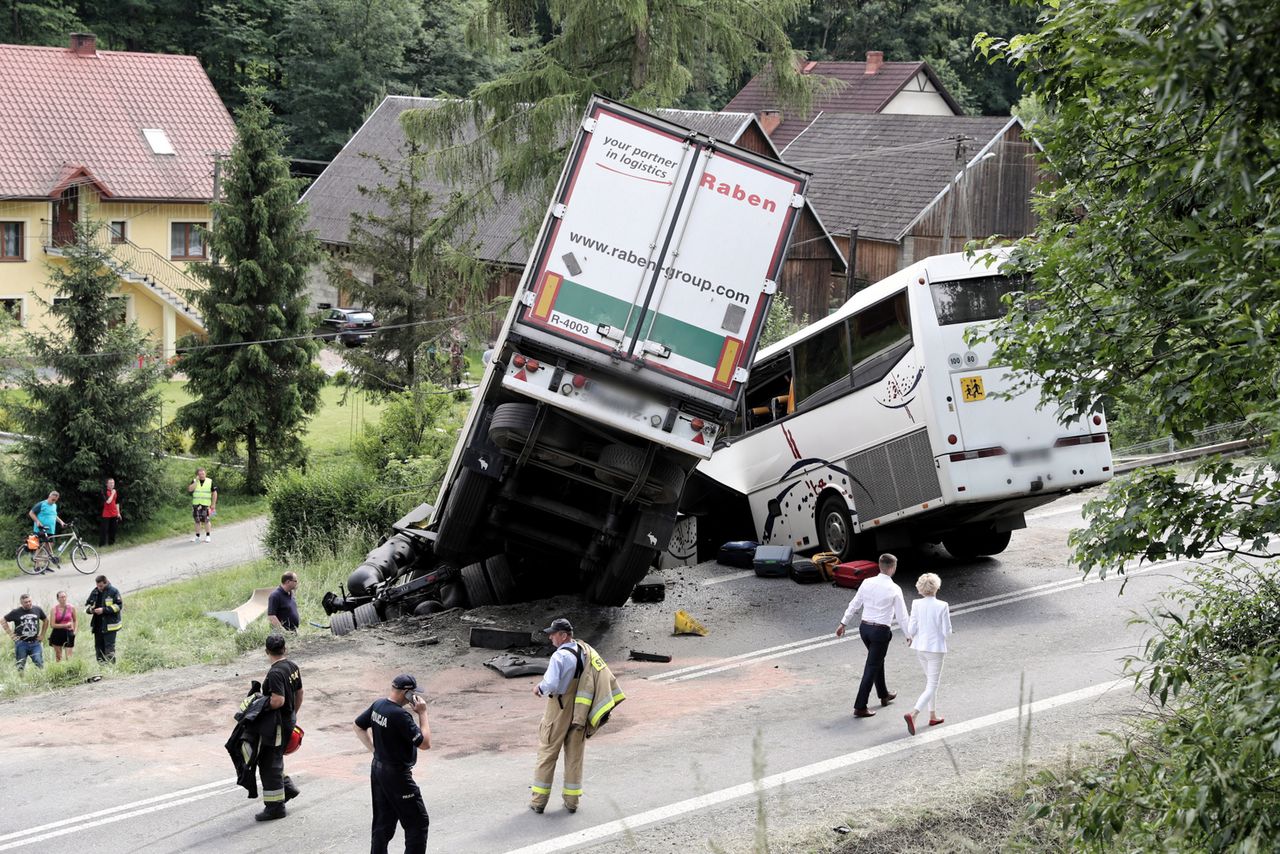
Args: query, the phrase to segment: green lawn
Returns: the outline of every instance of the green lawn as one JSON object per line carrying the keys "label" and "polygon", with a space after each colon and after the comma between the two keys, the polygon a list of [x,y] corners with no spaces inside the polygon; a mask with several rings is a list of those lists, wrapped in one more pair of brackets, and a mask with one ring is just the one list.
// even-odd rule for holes
{"label": "green lawn", "polygon": [[[267,634],[268,621],[262,616],[242,633],[204,614],[208,611],[229,610],[245,602],[254,588],[277,586],[282,569],[276,561],[265,559],[191,579],[124,595],[125,607],[117,648],[118,662],[115,666],[99,665],[93,658],[92,636],[82,614],[73,661],[53,664],[53,651],[46,643],[44,671],[28,665],[26,674],[17,674],[11,650],[0,656],[0,700],[82,682],[91,675],[113,676],[202,663],[226,663],[249,650],[260,650]],[[302,619],[299,638],[329,632],[309,626],[309,621],[330,622],[320,604],[325,591],[336,589],[359,561],[368,544],[344,544],[333,554],[294,568],[301,580],[296,594]],[[53,603],[40,603],[49,612]]]}

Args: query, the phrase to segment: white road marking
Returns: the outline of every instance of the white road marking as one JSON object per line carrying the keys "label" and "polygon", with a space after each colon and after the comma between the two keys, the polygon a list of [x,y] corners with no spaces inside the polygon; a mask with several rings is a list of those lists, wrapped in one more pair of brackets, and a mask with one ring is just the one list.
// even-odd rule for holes
{"label": "white road marking", "polygon": [[[0,851],[4,851],[32,845],[69,834],[82,832],[99,826],[117,822],[198,801],[204,799],[237,791],[240,788],[231,781],[231,787],[217,788],[174,800],[171,795],[147,800],[160,802],[126,812],[115,812],[120,809],[128,809],[128,805],[98,812],[90,815],[102,815],[106,813],[116,813],[106,817],[85,823],[80,823],[32,836],[30,831],[24,831],[21,835],[27,837],[0,845]],[[216,786],[226,786],[226,781],[209,785]],[[208,786],[198,787],[208,789]]]}
{"label": "white road marking", "polygon": [[[675,683],[703,677],[750,665],[819,649],[849,640],[857,636],[855,632],[849,632],[842,638],[836,638],[830,633],[720,659],[700,665],[694,665],[649,676],[648,681]],[[953,617],[960,616],[994,607],[1114,580],[1117,576],[1113,575],[1105,579],[1095,576],[1086,579],[1072,578],[1019,589],[958,604],[951,611]],[[1157,569],[1190,562],[1181,558],[1126,569],[1122,579]]]}
{"label": "white road marking", "polygon": [[700,582],[700,586],[709,586],[755,576],[754,570],[748,570],[717,577]]}
{"label": "white road marking", "polygon": [[551,854],[592,843],[615,835],[670,820],[679,816],[721,805],[730,801],[852,767],[879,758],[1016,720],[1023,714],[1036,715],[1067,705],[1099,697],[1118,683],[1109,681],[1030,703],[1024,707],[1013,707],[953,725],[927,730],[913,737],[908,735],[894,741],[835,757],[667,805],[510,851],[506,854]]}
{"label": "white road marking", "polygon": [[17,832],[0,835],[0,842],[19,836],[26,836],[69,825],[75,825],[116,812],[140,807],[210,789],[235,784],[235,778],[230,778],[164,794],[78,816],[49,823]]}

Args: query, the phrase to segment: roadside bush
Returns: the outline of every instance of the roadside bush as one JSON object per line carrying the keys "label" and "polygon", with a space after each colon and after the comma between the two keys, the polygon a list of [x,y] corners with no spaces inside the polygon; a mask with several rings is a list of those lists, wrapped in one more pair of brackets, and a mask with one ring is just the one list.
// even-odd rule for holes
{"label": "roadside bush", "polygon": [[310,470],[305,473],[293,470],[273,475],[268,485],[269,522],[265,538],[266,549],[278,560],[314,553],[317,548],[327,548],[339,536],[354,536],[372,539],[398,517],[370,471],[362,465],[349,463]]}
{"label": "roadside bush", "polygon": [[392,460],[405,461],[421,457],[448,460],[462,425],[466,409],[441,388],[425,382],[413,390],[391,395],[377,425],[368,427],[354,444],[355,455],[371,469],[382,472]]}
{"label": "roadside bush", "polygon": [[158,430],[160,449],[164,454],[184,454],[190,446],[189,433],[173,419]]}
{"label": "roadside bush", "polygon": [[350,385],[350,373],[344,369],[339,369],[331,376],[329,381],[333,386],[340,387],[345,387]]}
{"label": "roadside bush", "polygon": [[1280,845],[1280,723],[1280,588],[1272,567],[1231,566],[1196,569],[1189,585],[1168,595],[1168,607],[1141,619],[1154,630],[1141,657],[1129,659],[1126,666],[1153,702],[1154,713],[1121,736],[1122,752],[1113,762],[1052,782],[1060,796],[1036,809],[1036,814],[1077,834],[1081,851],[1275,851]]}

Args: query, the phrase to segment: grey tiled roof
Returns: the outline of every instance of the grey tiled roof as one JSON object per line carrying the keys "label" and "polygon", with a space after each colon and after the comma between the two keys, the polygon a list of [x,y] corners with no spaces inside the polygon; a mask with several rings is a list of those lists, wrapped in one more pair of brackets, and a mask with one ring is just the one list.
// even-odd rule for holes
{"label": "grey tiled roof", "polygon": [[[821,61],[812,64],[804,74],[839,81],[838,87],[818,100],[808,115],[789,115],[783,110],[783,120],[770,135],[776,145],[784,148],[799,134],[815,115],[822,111],[832,112],[870,114],[878,113],[921,71],[927,75],[941,96],[957,114],[963,112],[928,64],[921,61],[899,62],[883,62],[874,74],[866,74],[867,62]],[[726,110],[758,113],[779,110],[778,100],[768,83],[768,71],[762,71],[746,84],[726,106]]]}
{"label": "grey tiled roof", "polygon": [[[813,173],[808,193],[832,233],[843,233],[856,226],[861,237],[895,242],[910,223],[952,180],[964,163],[975,157],[1010,121],[1009,117],[984,117],[822,113],[782,152],[785,161]],[[962,162],[956,162],[956,135],[968,136]]]}

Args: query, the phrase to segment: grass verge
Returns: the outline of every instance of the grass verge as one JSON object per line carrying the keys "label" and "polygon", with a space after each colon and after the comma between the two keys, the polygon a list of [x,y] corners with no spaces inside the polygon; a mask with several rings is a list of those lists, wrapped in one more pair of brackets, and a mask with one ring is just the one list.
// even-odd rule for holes
{"label": "grass verge", "polygon": [[[0,657],[0,700],[76,684],[98,674],[105,678],[201,663],[225,664],[247,650],[260,649],[269,630],[265,615],[241,633],[204,613],[208,611],[231,610],[244,602],[254,588],[277,586],[281,571],[279,562],[264,559],[186,580],[125,595],[125,609],[117,643],[118,663],[113,666],[96,663],[87,616],[81,613],[74,657],[70,662],[54,663],[53,649],[45,643],[45,668],[39,671],[28,662],[26,672],[18,675],[10,645]],[[298,600],[302,621],[298,636],[328,632],[310,626],[308,620],[329,623],[320,603],[325,591],[336,589],[366,552],[368,544],[346,541],[332,552],[292,567],[299,575]],[[52,603],[39,603],[49,613]]]}

